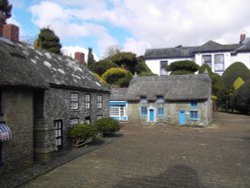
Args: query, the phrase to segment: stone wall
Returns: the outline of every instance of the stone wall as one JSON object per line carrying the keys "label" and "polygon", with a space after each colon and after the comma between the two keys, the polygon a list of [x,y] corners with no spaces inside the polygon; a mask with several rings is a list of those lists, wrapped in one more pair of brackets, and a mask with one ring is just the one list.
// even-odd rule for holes
{"label": "stone wall", "polygon": [[[186,123],[187,125],[198,126],[205,126],[209,124],[212,120],[212,104],[211,100],[207,100],[205,101],[198,101],[198,107],[196,108],[192,108],[190,104],[190,101],[178,102],[166,102],[162,104],[154,102],[150,102],[143,104],[139,102],[129,102],[128,109],[128,113],[129,121],[132,122],[148,122],[148,116],[142,116],[140,112],[141,105],[142,106],[147,106],[147,108],[151,108],[155,110],[156,116],[156,122],[159,123],[165,123],[177,125],[179,124],[179,111],[184,109],[185,113]],[[190,117],[190,110],[193,110],[198,111],[199,115],[199,119],[197,120],[191,120]],[[159,107],[164,107],[164,116],[158,116],[157,113],[157,108]]]}
{"label": "stone wall", "polygon": [[33,90],[2,88],[2,100],[3,114],[0,118],[0,121],[4,121],[10,128],[12,132],[13,137],[11,141],[3,143],[3,149],[2,154],[3,160],[5,164],[3,167],[0,167],[0,172],[2,171],[14,169],[20,169],[25,166],[27,166],[33,163]]}
{"label": "stone wall", "polygon": [[[35,98],[35,108],[37,109],[42,108],[35,113],[35,151],[37,160],[45,161],[50,159],[50,156],[53,156],[53,152],[57,151],[57,148],[55,144],[55,129],[54,120],[61,120],[63,125],[63,149],[71,147],[71,143],[68,137],[68,131],[71,126],[70,123],[71,119],[79,119],[79,123],[84,123],[86,119],[90,118],[92,124],[96,121],[98,117],[109,117],[109,94],[100,93],[94,92],[81,91],[55,88],[51,88],[43,93],[36,93]],[[79,93],[79,109],[75,110],[70,110],[70,93]],[[91,99],[91,104],[89,109],[85,108],[85,103],[84,98],[85,94],[89,94]],[[97,107],[97,95],[103,95],[103,107],[99,109]],[[41,115],[41,110],[43,112]]]}

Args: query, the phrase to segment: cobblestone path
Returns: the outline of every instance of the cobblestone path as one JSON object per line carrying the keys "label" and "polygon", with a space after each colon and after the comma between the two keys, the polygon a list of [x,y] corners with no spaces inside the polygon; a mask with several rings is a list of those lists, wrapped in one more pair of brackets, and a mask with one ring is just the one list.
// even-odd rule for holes
{"label": "cobblestone path", "polygon": [[87,154],[72,161],[23,185],[23,188],[65,188],[86,188],[119,187],[138,188],[187,187],[192,188],[205,187],[246,188],[250,187],[250,116],[244,116],[220,113],[217,115],[218,121],[210,128],[205,129],[178,127],[162,125],[158,126],[124,125],[120,132],[121,136],[119,139],[111,144]]}

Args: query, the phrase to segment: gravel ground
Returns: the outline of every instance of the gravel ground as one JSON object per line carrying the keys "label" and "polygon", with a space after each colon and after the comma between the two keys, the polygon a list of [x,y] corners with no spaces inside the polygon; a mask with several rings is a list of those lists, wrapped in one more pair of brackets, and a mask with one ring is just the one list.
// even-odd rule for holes
{"label": "gravel ground", "polygon": [[133,188],[141,187],[145,188],[178,187],[187,187],[191,188],[202,187],[208,188],[213,187],[237,188],[250,187],[250,116],[237,115],[233,114],[217,113],[215,122],[208,128],[190,128],[177,126],[159,125],[157,126],[124,124],[120,132],[120,138],[114,142],[104,147],[98,149],[78,158],[35,179],[22,186],[24,188],[45,188],[84,187],[88,188],[117,187],[126,187]]}

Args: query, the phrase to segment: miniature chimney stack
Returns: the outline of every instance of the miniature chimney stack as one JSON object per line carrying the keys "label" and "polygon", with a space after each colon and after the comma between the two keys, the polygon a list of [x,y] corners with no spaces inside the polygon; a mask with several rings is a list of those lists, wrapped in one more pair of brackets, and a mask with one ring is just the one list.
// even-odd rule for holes
{"label": "miniature chimney stack", "polygon": [[14,42],[18,42],[19,40],[19,27],[15,25],[11,24],[4,24],[3,27],[2,36],[9,39],[10,41]]}
{"label": "miniature chimney stack", "polygon": [[245,41],[246,36],[247,35],[242,33],[240,36],[240,44],[243,43],[244,39]]}
{"label": "miniature chimney stack", "polygon": [[85,54],[81,52],[75,52],[75,60],[79,62],[80,65],[85,65]]}

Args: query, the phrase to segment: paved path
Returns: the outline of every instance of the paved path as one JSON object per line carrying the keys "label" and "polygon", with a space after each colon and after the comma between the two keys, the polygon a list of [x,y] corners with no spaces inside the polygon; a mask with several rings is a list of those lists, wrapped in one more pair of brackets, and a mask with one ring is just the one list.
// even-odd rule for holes
{"label": "paved path", "polygon": [[213,187],[237,188],[250,187],[250,117],[225,114],[220,113],[218,123],[215,124],[213,128],[201,129],[196,128],[170,127],[157,126],[159,127],[128,125],[124,126],[120,132],[123,136],[119,139],[111,144],[80,157],[54,170],[31,181],[22,187],[26,188],[57,188],[85,187],[83,188],[122,187],[134,188],[139,187],[143,188],[180,187],[187,187],[191,188],[202,187],[208,188]]}

